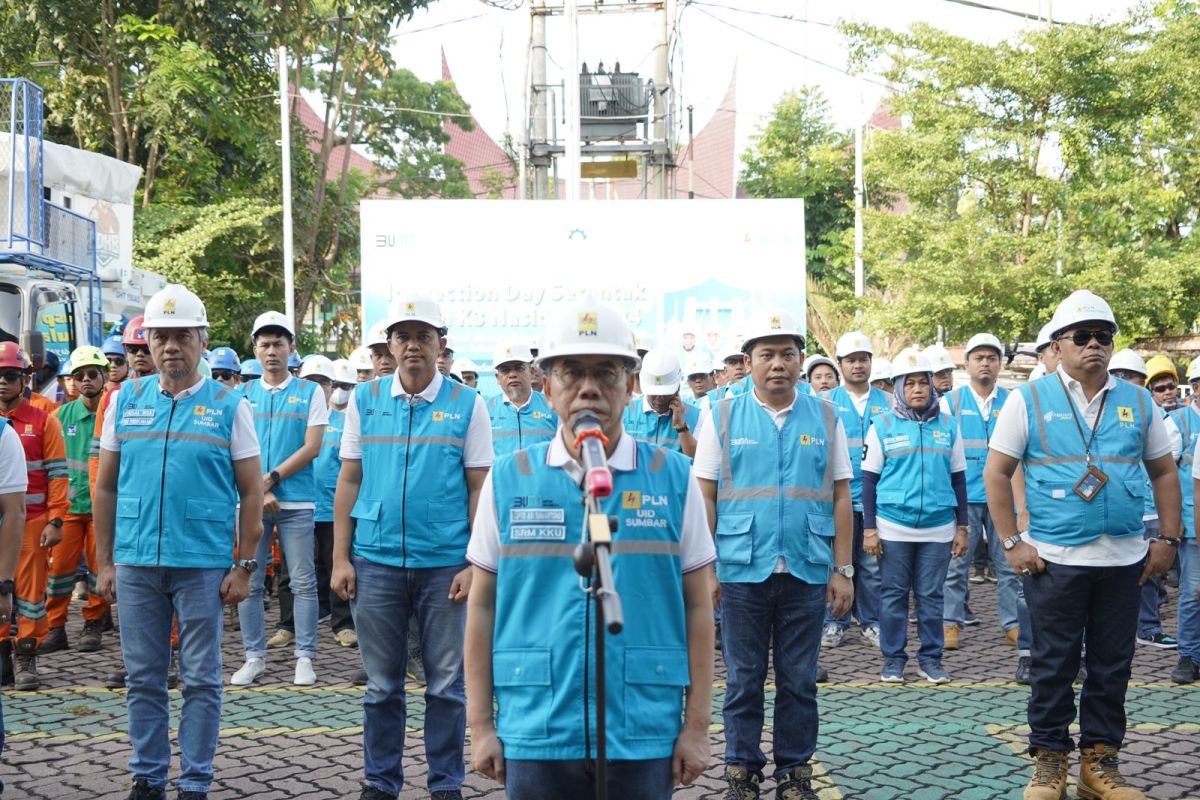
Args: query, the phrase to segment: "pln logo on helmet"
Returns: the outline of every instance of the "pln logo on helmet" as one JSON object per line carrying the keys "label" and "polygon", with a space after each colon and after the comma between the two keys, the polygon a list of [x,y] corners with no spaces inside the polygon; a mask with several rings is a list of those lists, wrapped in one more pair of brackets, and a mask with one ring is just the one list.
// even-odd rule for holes
{"label": "pln logo on helmet", "polygon": [[162,312],[165,315],[175,315],[177,312],[177,299],[172,297],[165,300],[163,305]]}
{"label": "pln logo on helmet", "polygon": [[598,316],[597,312],[589,311],[579,312],[578,323],[578,331],[580,336],[584,336],[593,337],[598,335]]}

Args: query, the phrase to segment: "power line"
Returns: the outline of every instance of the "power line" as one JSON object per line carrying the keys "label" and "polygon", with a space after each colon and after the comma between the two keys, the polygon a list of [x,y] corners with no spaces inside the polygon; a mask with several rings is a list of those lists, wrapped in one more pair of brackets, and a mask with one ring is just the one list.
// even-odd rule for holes
{"label": "power line", "polygon": [[1038,15],[1007,8],[987,4],[970,0],[943,0],[947,2],[960,5],[980,10],[1002,13],[1033,21],[1047,22],[1057,25],[1066,25],[1071,23],[1054,20],[1048,17],[1042,17]]}
{"label": "power line", "polygon": [[447,21],[420,28],[408,30],[401,30],[392,35],[392,38],[397,38],[401,36],[419,33],[436,29],[488,16],[485,12],[474,15]]}
{"label": "power line", "polygon": [[685,5],[693,5],[776,19],[831,28],[837,28],[836,24],[823,21],[804,18],[789,14],[782,14],[705,2],[698,0],[688,0]]}

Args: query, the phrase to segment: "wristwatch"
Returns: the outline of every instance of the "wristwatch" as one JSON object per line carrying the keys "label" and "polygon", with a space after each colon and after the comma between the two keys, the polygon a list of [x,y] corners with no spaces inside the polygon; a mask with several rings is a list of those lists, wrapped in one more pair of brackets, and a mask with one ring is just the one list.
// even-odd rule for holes
{"label": "wristwatch", "polygon": [[687,423],[682,424],[684,425],[678,426],[673,426],[674,430],[680,433],[684,432],[688,432],[690,429]]}
{"label": "wristwatch", "polygon": [[834,566],[834,572],[848,579],[853,579],[855,572],[854,566],[851,564],[848,565],[838,566]]}
{"label": "wristwatch", "polygon": [[8,579],[0,581],[0,595],[12,595],[15,590],[14,580]]}
{"label": "wristwatch", "polygon": [[256,559],[246,559],[242,560],[235,560],[230,569],[241,568],[251,575],[258,569],[258,563]]}
{"label": "wristwatch", "polygon": [[1001,540],[1002,547],[1006,551],[1012,550],[1017,544],[1023,540],[1022,534],[1018,532],[1011,537]]}
{"label": "wristwatch", "polygon": [[63,520],[59,518],[53,518],[48,521],[48,524],[60,529],[63,527]]}
{"label": "wristwatch", "polygon": [[1176,548],[1180,547],[1181,542],[1180,537],[1168,537],[1159,535],[1161,536],[1154,537],[1156,541],[1164,542]]}
{"label": "wristwatch", "polygon": [[281,482],[281,476],[277,470],[273,470],[268,474],[274,485],[278,486]]}

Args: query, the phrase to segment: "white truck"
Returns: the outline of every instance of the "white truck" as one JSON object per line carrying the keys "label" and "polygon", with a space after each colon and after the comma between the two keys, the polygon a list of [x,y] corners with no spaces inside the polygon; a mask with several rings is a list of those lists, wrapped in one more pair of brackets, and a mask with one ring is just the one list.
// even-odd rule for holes
{"label": "white truck", "polygon": [[100,345],[108,326],[140,314],[147,298],[167,283],[164,277],[132,267],[133,202],[142,169],[103,155],[42,140],[42,92],[35,84],[23,79],[0,79],[0,341],[18,341],[39,369],[48,350],[64,359],[71,349],[85,343]]}

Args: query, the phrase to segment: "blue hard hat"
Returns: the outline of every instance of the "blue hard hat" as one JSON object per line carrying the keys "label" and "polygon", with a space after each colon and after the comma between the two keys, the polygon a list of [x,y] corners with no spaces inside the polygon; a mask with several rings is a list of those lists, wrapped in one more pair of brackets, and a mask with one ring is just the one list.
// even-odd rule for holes
{"label": "blue hard hat", "polygon": [[72,374],[69,368],[69,361],[63,361],[57,373],[57,377],[68,377]]}
{"label": "blue hard hat", "polygon": [[57,354],[51,350],[47,350],[45,353],[44,360],[45,366],[49,367],[57,372],[60,364],[60,360]]}
{"label": "blue hard hat", "polygon": [[244,377],[260,377],[264,374],[260,362],[256,359],[247,359],[241,363],[240,374]]}
{"label": "blue hard hat", "polygon": [[288,368],[291,369],[299,368],[302,364],[301,359],[297,352],[293,351],[290,355],[288,361]]}
{"label": "blue hard hat", "polygon": [[222,346],[211,351],[211,355],[209,362],[212,369],[228,370],[233,372],[240,373],[242,368],[240,361],[236,352],[231,348]]}
{"label": "blue hard hat", "polygon": [[120,334],[116,334],[106,338],[101,345],[101,350],[104,355],[126,356],[122,342],[122,338]]}

